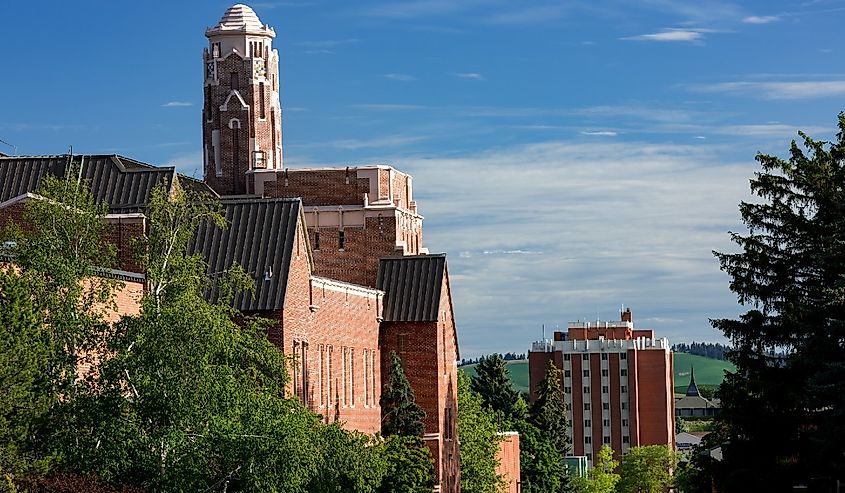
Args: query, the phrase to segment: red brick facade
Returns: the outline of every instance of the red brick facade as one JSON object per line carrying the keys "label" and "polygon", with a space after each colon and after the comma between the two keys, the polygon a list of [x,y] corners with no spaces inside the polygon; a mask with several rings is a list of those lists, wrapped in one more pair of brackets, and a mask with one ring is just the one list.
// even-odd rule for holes
{"label": "red brick facade", "polygon": [[520,449],[519,434],[515,432],[502,433],[497,455],[498,463],[496,471],[497,475],[501,476],[505,484],[504,493],[519,493],[521,489],[520,460]]}
{"label": "red brick facade", "polygon": [[634,329],[630,309],[622,314],[622,322],[571,323],[568,333],[556,332],[553,341],[536,342],[529,354],[529,370],[532,393],[544,375],[546,366],[550,360],[563,372],[564,394],[570,409],[572,448],[573,455],[586,455],[590,461],[603,444],[612,448],[617,459],[632,446],[662,444],[674,446],[674,418],[672,354],[667,339],[655,339],[653,330]]}

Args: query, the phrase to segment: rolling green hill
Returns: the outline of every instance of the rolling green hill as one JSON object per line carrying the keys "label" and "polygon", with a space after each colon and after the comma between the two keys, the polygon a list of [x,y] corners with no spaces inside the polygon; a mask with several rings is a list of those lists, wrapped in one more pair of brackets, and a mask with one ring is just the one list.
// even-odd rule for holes
{"label": "rolling green hill", "polygon": [[[695,370],[697,384],[715,386],[719,385],[723,379],[725,370],[734,371],[735,367],[729,362],[683,353],[675,353],[674,357],[675,387],[676,392],[684,392],[689,382],[691,365]],[[529,385],[528,363],[524,360],[507,362],[511,380],[516,388],[522,392],[527,392]],[[460,368],[470,376],[475,375],[475,365],[466,365]]]}

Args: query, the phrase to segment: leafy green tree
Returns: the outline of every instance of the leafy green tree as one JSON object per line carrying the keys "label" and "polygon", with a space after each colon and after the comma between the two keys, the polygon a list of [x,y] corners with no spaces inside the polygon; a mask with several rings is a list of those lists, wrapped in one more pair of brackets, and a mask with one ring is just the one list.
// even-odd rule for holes
{"label": "leafy green tree", "polygon": [[616,491],[616,486],[621,476],[615,472],[620,462],[613,459],[613,452],[611,448],[604,444],[597,454],[594,466],[588,470],[586,478],[573,478],[574,490],[583,493],[612,493]]}
{"label": "leafy green tree", "polygon": [[434,486],[434,467],[432,458],[429,450],[419,436],[405,436],[396,434],[385,438],[384,455],[387,465],[387,469],[379,491],[383,493],[403,492],[408,493],[426,493],[431,492]]}
{"label": "leafy green tree", "polygon": [[833,142],[817,141],[799,131],[801,146],[793,140],[787,159],[760,153],[755,157],[762,168],[749,183],[757,201],[740,203],[739,209],[748,234],[731,233],[732,240],[740,247],[740,253],[715,253],[722,268],[731,278],[730,287],[741,304],[750,308],[737,319],[719,319],[711,322],[730,339],[733,348],[728,357],[737,367],[736,373],[727,375],[718,392],[722,402],[721,421],[729,427],[729,443],[724,448],[724,460],[731,472],[733,489],[740,490],[751,485],[763,489],[795,484],[813,477],[845,477],[845,333],[845,250],[842,240],[845,232],[845,113],[838,114],[839,132]]}
{"label": "leafy green tree", "polygon": [[46,413],[50,402],[46,399],[44,376],[47,369],[47,354],[42,325],[32,299],[32,294],[25,280],[13,271],[0,271],[0,389],[0,473],[9,477],[18,476],[39,463],[41,458],[32,451],[32,440],[38,420]]}
{"label": "leafy green tree", "polygon": [[106,225],[103,219],[108,212],[107,205],[98,203],[91,194],[88,181],[79,179],[81,164],[72,162],[63,179],[48,174],[42,178],[36,197],[26,202],[23,214],[24,228],[13,226],[4,233],[4,237],[15,241],[16,246],[12,250],[16,264],[32,295],[36,310],[44,325],[44,342],[47,352],[47,364],[44,377],[47,384],[45,391],[51,405],[56,405],[60,400],[72,397],[79,381],[77,370],[80,357],[96,348],[106,330],[105,313],[115,307],[112,301],[113,290],[120,283],[99,275],[103,269],[114,266],[115,248],[106,241]]}
{"label": "leafy green tree", "polygon": [[561,384],[562,380],[562,373],[550,360],[549,362],[544,377],[539,383],[536,389],[537,397],[531,408],[531,423],[539,429],[544,436],[546,436],[557,452],[564,457],[569,453],[571,446],[571,439],[569,435],[569,425],[567,409]]}
{"label": "leafy green tree", "polygon": [[675,433],[677,434],[689,431],[689,426],[686,420],[679,416],[675,416]]}
{"label": "leafy green tree", "polygon": [[485,406],[502,413],[507,420],[523,420],[526,416],[526,407],[518,392],[514,387],[509,377],[509,371],[505,361],[498,353],[487,356],[482,356],[476,367],[476,375],[472,377],[471,389],[481,395]]}
{"label": "leafy green tree", "polygon": [[421,437],[424,430],[422,420],[425,416],[424,411],[416,404],[414,393],[402,367],[401,359],[393,350],[390,355],[391,360],[387,383],[383,388],[380,400],[382,415],[382,435],[387,436],[397,435],[404,436],[414,436]]}
{"label": "leafy green tree", "polygon": [[672,474],[678,462],[676,453],[663,445],[650,445],[630,448],[623,456],[619,470],[620,478],[616,489],[621,493],[655,493],[664,491],[672,485]]}
{"label": "leafy green tree", "polygon": [[466,493],[498,493],[502,484],[502,479],[496,472],[499,463],[498,452],[501,438],[497,424],[499,421],[492,410],[484,407],[481,397],[470,388],[470,379],[465,372],[458,370],[458,433],[460,441],[461,490]]}

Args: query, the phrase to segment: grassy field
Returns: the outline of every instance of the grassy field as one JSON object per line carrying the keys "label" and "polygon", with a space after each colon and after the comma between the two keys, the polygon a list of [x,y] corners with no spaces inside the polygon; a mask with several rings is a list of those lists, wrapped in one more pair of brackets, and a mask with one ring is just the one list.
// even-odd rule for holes
{"label": "grassy field", "polygon": [[[689,382],[691,365],[695,370],[696,382],[700,385],[709,385],[716,386],[720,384],[723,379],[725,370],[734,371],[735,367],[731,363],[727,362],[684,353],[675,353],[674,357],[675,383],[675,392],[684,392]],[[517,389],[522,392],[527,392],[529,385],[528,364],[526,360],[507,362],[511,379]],[[471,376],[475,375],[475,365],[467,365],[460,368]]]}

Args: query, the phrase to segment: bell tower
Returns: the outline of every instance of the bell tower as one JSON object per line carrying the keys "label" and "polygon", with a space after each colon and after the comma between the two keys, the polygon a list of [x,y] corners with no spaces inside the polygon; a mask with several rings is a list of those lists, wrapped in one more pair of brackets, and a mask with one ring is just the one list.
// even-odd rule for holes
{"label": "bell tower", "polygon": [[254,173],[274,172],[282,169],[281,110],[279,94],[278,51],[271,47],[276,32],[268,25],[263,25],[252,9],[245,4],[236,4],[229,8],[215,27],[207,29],[205,34],[210,43],[203,53],[204,75],[203,135],[204,179],[219,195],[254,194]]}

